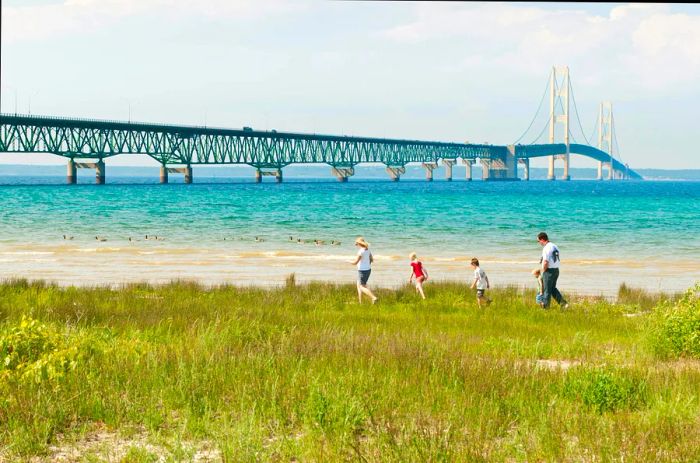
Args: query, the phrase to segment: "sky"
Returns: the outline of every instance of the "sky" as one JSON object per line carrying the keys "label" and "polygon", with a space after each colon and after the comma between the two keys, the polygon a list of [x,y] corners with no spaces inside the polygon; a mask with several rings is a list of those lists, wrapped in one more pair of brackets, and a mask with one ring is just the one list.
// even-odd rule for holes
{"label": "sky", "polygon": [[[1,111],[72,117],[231,127],[443,141],[508,144],[518,140],[535,119],[520,143],[534,142],[544,126],[549,112],[547,99],[535,116],[553,65],[568,65],[579,119],[572,113],[572,134],[579,143],[592,134],[601,100],[612,101],[620,158],[634,168],[700,169],[700,148],[694,137],[700,114],[700,5],[548,3],[368,2],[291,0],[6,0],[2,1]],[[52,155],[0,155],[0,160],[45,163]],[[596,161],[573,155],[573,167],[594,167]],[[143,164],[138,156],[119,156],[119,164]],[[545,166],[542,158],[532,166]]]}

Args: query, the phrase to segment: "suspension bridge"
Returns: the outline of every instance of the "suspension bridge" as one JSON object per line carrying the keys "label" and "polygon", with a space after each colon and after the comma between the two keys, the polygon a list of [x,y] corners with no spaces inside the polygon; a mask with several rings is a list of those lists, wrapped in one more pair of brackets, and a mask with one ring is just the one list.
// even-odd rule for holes
{"label": "suspension bridge", "polygon": [[[274,176],[279,183],[283,178],[283,168],[291,164],[327,164],[338,179],[343,182],[353,175],[355,166],[365,163],[383,164],[390,178],[395,181],[399,180],[407,164],[418,163],[425,169],[427,180],[432,181],[434,169],[444,165],[446,181],[452,180],[452,167],[459,163],[465,165],[467,181],[472,179],[472,166],[478,161],[481,166],[483,180],[520,180],[529,180],[530,158],[549,157],[548,179],[555,180],[555,161],[563,161],[563,180],[570,180],[569,164],[572,153],[598,161],[598,179],[603,179],[603,168],[607,168],[607,179],[642,179],[640,175],[628,167],[614,152],[619,153],[610,102],[601,103],[591,139],[584,134],[572,90],[568,67],[554,67],[532,122],[520,138],[510,145],[478,144],[330,135],[254,130],[248,127],[234,129],[12,114],[0,114],[0,152],[17,153],[50,153],[67,158],[67,183],[74,184],[77,180],[77,168],[95,169],[96,184],[104,184],[106,175],[106,159],[117,155],[146,154],[161,164],[160,183],[168,183],[169,174],[183,174],[185,183],[193,181],[193,166],[231,164],[254,166],[256,181],[261,181],[263,176]],[[543,103],[549,94],[549,110],[544,128],[528,145],[520,143],[530,133],[542,111]],[[570,125],[572,105],[584,143],[577,143]],[[563,127],[563,139],[557,142],[558,127]],[[598,145],[594,147],[590,141],[597,132]],[[548,140],[540,140],[548,130]]]}

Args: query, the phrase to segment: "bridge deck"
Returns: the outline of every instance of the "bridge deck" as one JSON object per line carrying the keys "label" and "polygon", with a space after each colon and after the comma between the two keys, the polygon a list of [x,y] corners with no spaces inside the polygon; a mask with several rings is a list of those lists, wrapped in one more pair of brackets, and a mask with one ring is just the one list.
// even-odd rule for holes
{"label": "bridge deck", "polygon": [[[412,162],[431,163],[446,159],[481,160],[495,161],[492,165],[502,165],[509,155],[518,158],[527,158],[565,153],[566,147],[562,144],[540,145],[517,145],[513,148],[503,145],[473,144],[284,132],[255,130],[248,128],[236,129],[66,118],[40,116],[0,114],[0,152],[47,152],[73,159],[100,159],[121,154],[146,154],[163,165],[224,164],[246,164],[259,168],[281,168],[292,163],[325,163],[338,168],[350,168],[361,163],[380,163],[393,167],[400,167]],[[570,151],[604,162],[610,162],[608,154],[587,145],[570,145]],[[624,171],[626,167],[613,159],[613,169]],[[627,170],[634,177],[641,178],[636,172]]]}

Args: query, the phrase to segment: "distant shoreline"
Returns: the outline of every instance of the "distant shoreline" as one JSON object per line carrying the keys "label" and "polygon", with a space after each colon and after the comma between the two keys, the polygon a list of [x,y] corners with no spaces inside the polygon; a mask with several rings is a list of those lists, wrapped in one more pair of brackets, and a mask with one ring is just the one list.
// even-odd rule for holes
{"label": "distant shoreline", "polygon": [[[65,165],[62,161],[60,164],[0,164],[0,180],[4,177],[48,177],[65,178]],[[222,165],[218,166],[194,165],[195,181],[205,178],[247,179],[253,176],[254,168],[246,165]],[[635,170],[646,180],[655,181],[700,181],[700,169],[664,169],[643,168]],[[336,181],[330,173],[330,167],[322,164],[310,164],[308,165],[291,165],[284,168],[285,179],[326,180]],[[108,160],[107,165],[107,183],[110,177],[127,178],[151,177],[158,181],[159,166],[138,166],[110,165]],[[387,179],[384,167],[367,164],[355,167],[356,173],[351,180]],[[583,168],[573,167],[571,171],[572,180],[596,180],[597,168]],[[401,180],[425,180],[425,170],[419,165],[408,165]],[[538,167],[530,167],[530,180],[547,180],[547,168]],[[453,168],[453,181],[464,181],[464,167],[458,165]],[[473,168],[473,176],[476,181],[481,180],[481,170],[477,163]],[[94,178],[94,171],[79,172],[79,178]],[[435,173],[435,181],[442,181],[442,168],[438,168]],[[559,178],[562,174],[561,169],[554,169]]]}

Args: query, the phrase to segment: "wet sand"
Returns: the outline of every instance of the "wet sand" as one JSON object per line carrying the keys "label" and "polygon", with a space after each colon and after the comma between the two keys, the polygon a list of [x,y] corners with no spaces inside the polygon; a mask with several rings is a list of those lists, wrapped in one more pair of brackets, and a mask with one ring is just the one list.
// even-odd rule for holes
{"label": "wet sand", "polygon": [[[3,245],[0,249],[0,279],[20,278],[51,281],[60,285],[90,286],[99,285],[118,286],[126,283],[143,282],[160,284],[179,279],[196,281],[205,285],[225,284],[267,286],[282,285],[289,274],[294,273],[297,282],[321,281],[352,284],[356,277],[355,267],[351,263],[356,250],[348,244],[340,246],[307,244],[299,246],[295,244],[226,242],[202,247],[182,246],[164,241],[142,239],[138,241],[66,241],[55,245],[25,244]],[[592,256],[573,256],[563,261],[558,287],[564,292],[591,295],[615,296],[621,283],[651,291],[681,292],[700,280],[700,262],[693,259],[676,259],[672,265],[660,259],[643,261],[618,257],[605,259]],[[538,266],[539,249],[534,247],[508,256],[479,255],[482,266],[494,286],[511,285],[521,288],[535,288],[535,282],[529,271]],[[373,249],[375,259],[370,285],[377,287],[395,287],[405,284],[410,274],[407,255]],[[472,255],[462,254],[448,255],[420,256],[432,280],[471,282],[472,273],[469,264]]]}

